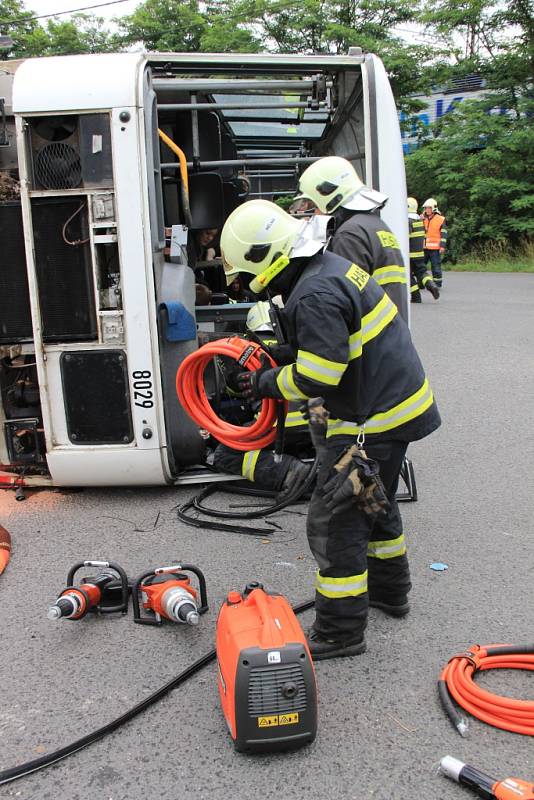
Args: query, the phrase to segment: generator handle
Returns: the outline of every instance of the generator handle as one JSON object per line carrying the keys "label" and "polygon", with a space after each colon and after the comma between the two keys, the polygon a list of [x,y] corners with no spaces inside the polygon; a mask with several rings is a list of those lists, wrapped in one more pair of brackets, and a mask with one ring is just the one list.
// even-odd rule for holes
{"label": "generator handle", "polygon": [[[274,642],[275,638],[282,639],[280,631],[273,621],[270,612],[266,592],[262,589],[255,589],[250,594],[248,598],[249,602],[254,603],[257,608],[261,618],[264,635],[268,635],[272,644]],[[267,632],[267,626],[270,630]],[[280,644],[284,644],[282,640]]]}

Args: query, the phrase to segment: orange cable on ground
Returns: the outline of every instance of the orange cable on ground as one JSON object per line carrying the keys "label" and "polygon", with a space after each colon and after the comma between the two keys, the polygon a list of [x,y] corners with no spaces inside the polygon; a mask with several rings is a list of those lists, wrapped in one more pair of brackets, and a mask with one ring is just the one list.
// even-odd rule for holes
{"label": "orange cable on ground", "polygon": [[258,416],[252,425],[244,427],[234,425],[219,418],[211,406],[204,387],[204,371],[215,356],[225,356],[234,360],[244,369],[255,371],[262,366],[260,356],[265,356],[273,367],[277,366],[271,357],[258,344],[236,337],[231,337],[206,344],[185,358],[177,371],[176,380],[176,389],[180,402],[187,413],[199,426],[207,430],[220,442],[236,450],[247,451],[264,448],[275,440],[278,401],[271,398],[263,398]]}
{"label": "orange cable on ground", "polygon": [[534,645],[475,645],[468,651],[453,657],[442,671],[438,684],[439,694],[445,709],[458,731],[464,736],[468,724],[460,717],[452,702],[452,698],[460,706],[474,716],[488,724],[510,732],[534,736],[534,701],[519,700],[494,694],[479,687],[474,680],[475,673],[493,669],[516,669],[534,671]]}
{"label": "orange cable on ground", "polygon": [[0,574],[4,571],[8,564],[10,559],[11,551],[11,537],[8,531],[0,524]]}

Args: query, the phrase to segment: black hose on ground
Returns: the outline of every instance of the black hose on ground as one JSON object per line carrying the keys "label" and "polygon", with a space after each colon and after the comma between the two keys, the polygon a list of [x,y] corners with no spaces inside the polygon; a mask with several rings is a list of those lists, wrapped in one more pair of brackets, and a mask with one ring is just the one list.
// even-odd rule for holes
{"label": "black hose on ground", "polygon": [[270,528],[250,528],[246,526],[231,525],[206,521],[186,514],[192,508],[203,514],[216,519],[236,519],[251,520],[265,517],[278,512],[301,499],[311,488],[315,480],[318,468],[318,460],[314,459],[305,482],[296,489],[270,505],[261,506],[253,510],[241,511],[223,511],[202,505],[204,500],[220,490],[229,493],[245,494],[251,496],[270,497],[271,493],[249,486],[238,486],[234,483],[212,484],[177,509],[178,518],[186,524],[196,527],[203,527],[212,530],[220,530],[259,536],[267,535],[273,532]]}
{"label": "black hose on ground", "polygon": [[[153,693],[116,719],[70,744],[51,753],[20,765],[0,772],[0,785],[6,784],[52,765],[85,748],[121,727],[160,700],[171,691],[187,681],[216,658],[216,650],[212,649],[176,676]],[[300,614],[314,606],[313,599],[293,607],[294,614]]]}

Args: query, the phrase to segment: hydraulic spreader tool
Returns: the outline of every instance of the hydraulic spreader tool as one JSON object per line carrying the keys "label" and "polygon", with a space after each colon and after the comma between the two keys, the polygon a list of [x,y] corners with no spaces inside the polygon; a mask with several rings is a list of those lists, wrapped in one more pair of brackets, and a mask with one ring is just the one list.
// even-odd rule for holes
{"label": "hydraulic spreader tool", "polygon": [[[205,576],[198,567],[188,564],[177,564],[172,566],[161,567],[141,573],[132,585],[132,600],[134,615],[134,622],[146,625],[160,625],[164,619],[190,625],[197,625],[201,615],[208,610]],[[193,587],[187,572],[193,573],[198,579],[199,590]],[[142,615],[140,606],[150,613]]]}
{"label": "hydraulic spreader tool", "polygon": [[286,599],[282,596],[265,592],[261,584],[253,582],[247,585],[243,593],[231,590],[220,611],[217,623],[216,648],[218,667],[218,687],[224,715],[237,751],[255,752],[294,749],[314,740],[317,727],[317,698],[314,668],[303,631]]}
{"label": "hydraulic spreader tool", "polygon": [[461,784],[474,790],[478,796],[487,800],[493,798],[500,800],[534,800],[534,784],[517,778],[507,778],[503,780],[498,780],[451,756],[447,756],[441,759],[440,768],[443,774]]}
{"label": "hydraulic spreader tool", "polygon": [[[88,612],[103,614],[120,612],[126,615],[128,606],[129,588],[127,575],[120,565],[112,561],[88,561],[80,561],[73,565],[67,574],[67,587],[61,592],[56,601],[48,610],[49,619],[56,620],[62,618],[77,620],[82,619]],[[76,573],[80,570],[89,567],[94,568],[98,571],[89,576],[83,577],[79,585],[75,585],[74,580]]]}

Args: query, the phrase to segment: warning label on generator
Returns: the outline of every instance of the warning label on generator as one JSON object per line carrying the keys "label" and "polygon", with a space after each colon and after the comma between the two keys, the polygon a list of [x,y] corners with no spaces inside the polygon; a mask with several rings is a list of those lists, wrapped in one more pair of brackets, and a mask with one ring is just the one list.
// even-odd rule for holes
{"label": "warning label on generator", "polygon": [[263,728],[277,726],[295,724],[299,722],[299,712],[292,712],[284,714],[267,716],[258,717],[258,726]]}
{"label": "warning label on generator", "polygon": [[299,719],[299,715],[297,711],[292,713],[283,714],[279,715],[279,725],[283,725],[294,724],[298,723]]}

